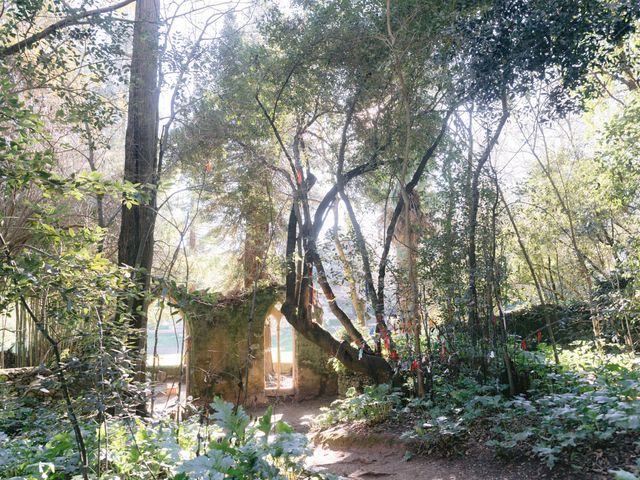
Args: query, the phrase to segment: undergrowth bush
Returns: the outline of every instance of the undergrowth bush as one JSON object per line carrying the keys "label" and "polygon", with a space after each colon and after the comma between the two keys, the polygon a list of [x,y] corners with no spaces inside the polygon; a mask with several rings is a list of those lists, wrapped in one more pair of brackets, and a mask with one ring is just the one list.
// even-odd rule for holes
{"label": "undergrowth bush", "polygon": [[[582,468],[591,461],[596,450],[624,445],[640,448],[640,372],[638,360],[631,354],[606,348],[595,350],[589,343],[575,343],[571,351],[561,352],[562,366],[557,366],[550,361],[552,354],[548,346],[541,344],[537,352],[521,351],[513,358],[519,371],[526,371],[531,379],[530,389],[524,394],[513,397],[505,396],[505,386],[498,383],[483,384],[469,372],[462,372],[456,377],[434,375],[432,392],[427,397],[408,399],[387,386],[369,387],[359,396],[353,390],[346,399],[335,402],[316,419],[318,426],[360,420],[370,423],[377,423],[393,418],[414,419],[416,426],[403,434],[414,450],[449,455],[464,451],[469,438],[484,441],[498,456],[515,457],[526,455],[544,462],[550,469],[560,464]],[[634,473],[616,470],[621,475]]]}
{"label": "undergrowth bush", "polygon": [[404,436],[428,451],[437,450],[447,453],[455,450],[451,444],[465,441],[470,431],[477,430],[487,438],[486,444],[500,456],[514,456],[524,453],[542,460],[551,469],[560,461],[569,466],[596,449],[613,445],[622,438],[633,439],[640,433],[640,375],[635,364],[626,357],[618,358],[609,357],[604,364],[588,359],[587,350],[581,347],[580,354],[570,354],[573,358],[580,359],[580,366],[566,362],[570,367],[558,368],[546,360],[538,353],[522,352],[519,362],[527,361],[532,373],[532,386],[526,394],[510,398],[503,395],[501,386],[482,385],[468,377],[461,377],[455,383],[439,389],[434,402],[425,401],[424,420]]}
{"label": "undergrowth bush", "polygon": [[329,408],[321,408],[322,413],[315,418],[314,423],[318,426],[330,426],[339,423],[361,421],[371,425],[383,422],[401,405],[401,393],[391,389],[390,385],[383,384],[375,386],[365,386],[363,394],[358,394],[355,388],[350,388],[346,394],[346,398],[334,401]]}
{"label": "undergrowth bush", "polygon": [[[264,415],[253,422],[241,407],[235,410],[233,404],[217,399],[211,405],[214,413],[203,417],[204,421],[189,419],[179,425],[169,420],[144,421],[139,418],[115,420],[99,426],[84,423],[83,428],[92,471],[90,477],[95,479],[126,480],[167,478],[177,480],[216,480],[225,478],[248,479],[328,478],[323,475],[305,469],[301,460],[309,451],[306,436],[293,431],[291,427],[282,421],[272,422],[272,412],[270,407]],[[79,457],[72,432],[59,429],[59,421],[47,417],[35,422],[35,431],[14,431],[11,435],[0,431],[0,477],[32,480],[80,479]],[[29,418],[37,418],[37,412],[30,411]],[[4,426],[14,423],[15,419],[0,423]],[[27,415],[26,409],[19,415]]]}

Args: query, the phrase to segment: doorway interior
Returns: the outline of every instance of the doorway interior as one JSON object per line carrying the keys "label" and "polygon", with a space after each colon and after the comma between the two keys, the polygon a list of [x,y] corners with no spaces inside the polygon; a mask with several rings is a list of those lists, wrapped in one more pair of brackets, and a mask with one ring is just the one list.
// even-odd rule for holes
{"label": "doorway interior", "polygon": [[295,332],[279,310],[280,305],[276,304],[270,310],[265,319],[264,334],[264,376],[265,392],[267,396],[276,396],[293,394],[295,390],[296,367],[295,363]]}

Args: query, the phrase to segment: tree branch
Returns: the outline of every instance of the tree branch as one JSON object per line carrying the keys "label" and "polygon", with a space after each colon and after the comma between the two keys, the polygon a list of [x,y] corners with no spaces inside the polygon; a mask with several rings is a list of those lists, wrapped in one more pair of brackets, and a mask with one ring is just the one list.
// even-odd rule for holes
{"label": "tree branch", "polygon": [[[400,196],[389,223],[379,266],[378,279],[378,301],[376,309],[376,315],[384,315],[384,284],[386,273],[386,268],[391,245],[395,232],[396,225],[403,209],[404,202],[402,196]],[[421,158],[420,162],[412,178],[406,185],[405,190],[407,194],[410,194],[418,183],[425,169],[428,162],[433,156],[447,129],[448,119],[454,110],[450,109],[447,113],[442,122],[442,126],[438,135],[434,141]]]}
{"label": "tree branch", "polygon": [[34,44],[43,39],[54,34],[60,30],[67,27],[79,24],[83,20],[87,18],[94,17],[117,10],[132,3],[137,0],[124,0],[113,5],[100,8],[71,15],[59,21],[52,24],[40,31],[18,42],[6,47],[0,48],[0,58],[10,56],[20,52],[30,47]]}

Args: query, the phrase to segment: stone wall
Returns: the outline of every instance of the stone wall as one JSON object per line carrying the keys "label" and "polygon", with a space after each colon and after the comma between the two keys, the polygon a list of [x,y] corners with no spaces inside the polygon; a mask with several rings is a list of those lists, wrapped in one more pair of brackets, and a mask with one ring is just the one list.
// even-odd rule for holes
{"label": "stone wall", "polygon": [[337,393],[337,375],[328,365],[329,356],[319,348],[301,335],[296,334],[296,358],[297,364],[296,373],[296,398],[299,400],[314,398],[322,394],[333,395]]}
{"label": "stone wall", "polygon": [[[244,382],[244,375],[247,358],[247,334],[251,328],[251,349],[247,405],[267,403],[264,387],[264,329],[265,319],[271,308],[281,299],[282,291],[275,287],[266,287],[257,291],[253,322],[249,328],[252,299],[251,293],[231,298],[220,298],[213,304],[195,303],[183,310],[189,326],[189,333],[186,344],[189,353],[188,364],[189,373],[188,392],[198,404],[210,403],[215,395],[230,401],[237,401],[241,386]],[[338,390],[335,376],[327,366],[327,355],[300,335],[296,334],[295,357],[296,361],[294,394],[297,399],[311,398],[324,394],[333,394]]]}

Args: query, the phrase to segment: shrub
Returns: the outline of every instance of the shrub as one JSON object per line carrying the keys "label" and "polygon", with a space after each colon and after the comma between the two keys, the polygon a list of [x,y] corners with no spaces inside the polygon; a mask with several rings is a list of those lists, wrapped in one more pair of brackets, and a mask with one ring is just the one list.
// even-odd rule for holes
{"label": "shrub", "polygon": [[355,388],[351,388],[347,391],[346,398],[334,401],[329,408],[322,408],[322,413],[315,418],[314,423],[318,426],[329,426],[338,423],[361,421],[371,425],[383,422],[388,418],[401,403],[401,394],[386,384],[374,386],[365,386],[363,394],[358,394]]}
{"label": "shrub", "polygon": [[[214,412],[206,417],[206,423],[190,419],[179,425],[169,420],[145,421],[139,418],[115,420],[92,429],[87,422],[83,425],[87,448],[91,455],[92,477],[125,480],[167,478],[178,480],[207,480],[229,478],[274,479],[301,478],[329,478],[304,468],[301,460],[309,451],[306,436],[296,433],[283,421],[273,422],[270,407],[263,417],[252,421],[242,408],[236,409],[229,403],[216,398],[211,405]],[[51,416],[36,425],[41,434],[35,435],[30,431],[17,432],[12,435],[0,432],[0,478],[20,477],[28,480],[43,479],[66,479],[79,475],[78,453],[71,433],[64,431],[56,433],[56,420]]]}

